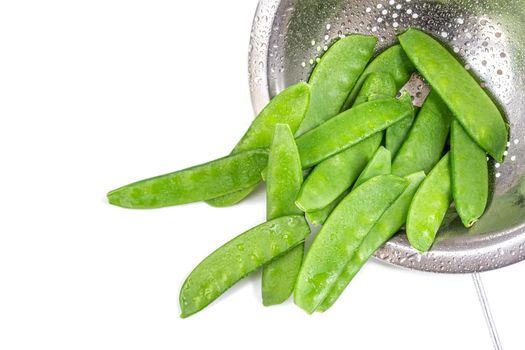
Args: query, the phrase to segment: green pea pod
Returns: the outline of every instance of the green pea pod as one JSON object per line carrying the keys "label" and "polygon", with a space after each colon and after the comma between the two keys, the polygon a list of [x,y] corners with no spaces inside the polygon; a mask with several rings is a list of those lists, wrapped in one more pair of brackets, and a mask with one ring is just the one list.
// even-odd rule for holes
{"label": "green pea pod", "polygon": [[502,161],[508,138],[508,131],[504,120],[496,105],[464,67],[452,54],[437,41],[430,36],[418,30],[410,29],[398,37],[400,42],[407,55],[419,71],[442,98],[469,135],[488,153],[498,161]]}
{"label": "green pea pod", "polygon": [[399,89],[397,88],[396,83],[394,79],[390,74],[381,72],[371,72],[368,76],[362,85],[362,87],[357,96],[353,105],[354,107],[366,102],[382,98],[395,97]]}
{"label": "green pea pod", "polygon": [[396,86],[396,92],[400,90],[410,77],[415,70],[413,65],[404,52],[400,45],[394,45],[383,52],[376,57],[371,62],[366,68],[349,95],[344,105],[342,110],[346,110],[357,102],[356,96],[357,97],[369,75],[376,72],[388,73],[394,79]]}
{"label": "green pea pod", "polygon": [[[373,156],[353,185],[353,189],[372,178],[376,176],[390,174],[391,172],[391,157],[390,152],[381,146]],[[313,224],[318,225],[322,224],[328,217],[331,212],[337,205],[350,191],[346,190],[341,196],[324,208],[316,211],[307,212],[307,216]],[[358,144],[359,145],[367,141],[366,140]]]}
{"label": "green pea pod", "polygon": [[402,119],[407,117],[413,113],[413,108],[412,104],[406,101],[400,101],[394,98],[389,98],[367,102],[342,113],[326,122],[322,125],[301,136],[296,140],[300,155],[303,168],[308,168],[324,160],[333,155],[345,150],[366,138],[389,127]]}
{"label": "green pea pod", "polygon": [[302,187],[296,202],[297,206],[307,213],[324,208],[334,201],[353,184],[380,145],[382,138],[382,133],[377,133],[344,151],[337,154],[329,158],[317,165],[306,179]]}
{"label": "green pea pod", "polygon": [[[304,117],[310,101],[310,88],[308,84],[301,82],[287,88],[273,98],[254,120],[245,134],[233,150],[231,154],[259,148],[267,148],[271,145],[274,130],[277,123],[288,124],[293,133],[296,132]],[[249,188],[206,201],[209,204],[216,207],[223,207],[230,206],[239,202],[251,193],[257,186],[257,184]]]}
{"label": "green pea pod", "polygon": [[452,201],[450,157],[448,152],[432,170],[423,182],[416,193],[410,206],[407,218],[406,231],[409,242],[416,249],[423,252],[428,251],[432,245],[446,213],[450,206]]}
{"label": "green pea pod", "polygon": [[311,88],[311,98],[309,107],[302,124],[296,134],[301,135],[310,130],[318,126],[327,120],[337,115],[340,111],[348,95],[372,56],[377,40],[374,36],[355,35],[351,35],[336,41],[323,56],[314,69],[309,80]]}
{"label": "green pea pod", "polygon": [[303,216],[286,216],[264,223],[245,232],[222,246],[207,257],[192,271],[185,281],[180,292],[179,299],[181,310],[181,317],[185,318],[201,310],[212,302],[238,281],[267,263],[301,243],[310,232],[308,225]]}
{"label": "green pea pod", "polygon": [[306,215],[313,224],[317,226],[324,224],[324,223],[335,208],[349,193],[351,191],[346,190],[338,197],[327,206],[321,209],[316,210],[308,212],[306,212]]}
{"label": "green pea pod", "polygon": [[218,197],[205,201],[210,205],[217,208],[229,207],[241,201],[253,192],[257,188],[258,184],[238,191]]}
{"label": "green pea pod", "polygon": [[[357,179],[354,184],[353,189],[374,177],[375,176],[390,174],[392,169],[392,158],[389,151],[385,148],[381,146],[375,153]],[[306,212],[306,215],[314,225],[322,225],[337,205],[351,190],[346,190],[339,197],[324,208],[308,212]],[[372,138],[369,138],[364,141],[349,149],[353,149],[366,142]],[[349,162],[348,167],[352,168],[352,162]],[[333,182],[338,182],[338,179],[332,179]],[[340,153],[348,152],[348,150]],[[375,139],[376,135],[373,136]],[[337,157],[338,155],[333,156]]]}
{"label": "green pea pod", "polygon": [[393,235],[399,231],[401,227],[405,224],[409,207],[415,193],[425,177],[425,172],[420,172],[404,177],[409,182],[408,186],[395,202],[390,206],[376,223],[363,240],[359,247],[323,301],[315,311],[324,312],[333,305],[354,277],[374,252],[384,245]]}
{"label": "green pea pod", "polygon": [[[267,214],[267,221],[286,215],[301,214],[301,210],[295,206],[295,200],[300,189],[303,179],[302,169],[298,152],[293,135],[288,125],[284,124],[277,124],[270,150],[266,174]],[[267,306],[283,303],[291,294],[302,262],[304,251],[304,244],[299,244],[298,246],[264,266],[262,276],[262,294],[263,304]]]}
{"label": "green pea pod", "polygon": [[107,196],[110,203],[121,207],[142,209],[149,208],[156,208],[177,205],[206,200],[253,186],[259,182],[261,178],[260,172],[266,167],[268,158],[267,150],[260,149],[240,153],[182,170],[133,183],[109,192]]}
{"label": "green pea pod", "polygon": [[485,151],[476,144],[457,121],[453,121],[451,129],[451,150],[452,190],[456,209],[465,227],[470,227],[479,219],[486,209],[489,185],[487,160]]}
{"label": "green pea pod", "polygon": [[[411,128],[414,121],[415,115],[415,109],[412,114],[396,123],[387,129],[385,135],[385,145],[387,149],[391,152],[392,156],[395,156],[402,144],[405,140]],[[410,95],[405,95],[405,98],[411,99]]]}
{"label": "green pea pod", "polygon": [[[298,205],[305,210],[307,216],[313,224],[318,225],[322,224],[337,205],[349,192],[349,188],[369,161],[378,147],[383,137],[382,133],[378,133],[354,146],[327,159],[316,166],[304,184],[297,201]],[[372,72],[365,81],[353,105],[357,106],[368,101],[396,96],[397,92],[394,80],[388,73]],[[321,209],[311,209],[316,207],[321,207]]]}
{"label": "green pea pod", "polygon": [[306,256],[295,286],[294,299],[295,303],[309,313],[313,312],[324,299],[343,270],[361,241],[375,223],[392,203],[397,199],[407,186],[407,180],[391,175],[381,175],[373,178],[357,188],[346,197],[336,208],[330,216],[314,240]]}
{"label": "green pea pod", "polygon": [[405,141],[402,145],[398,153],[394,158],[392,166],[392,173],[399,176],[403,176],[420,171],[429,173],[432,169],[439,161],[443,153],[449,132],[451,122],[453,117],[450,111],[436,92],[432,91],[427,98],[422,107]]}
{"label": "green pea pod", "polygon": [[370,179],[376,176],[382,175],[386,175],[391,173],[391,152],[381,145],[370,161],[366,166],[354,184],[352,190],[353,190]]}

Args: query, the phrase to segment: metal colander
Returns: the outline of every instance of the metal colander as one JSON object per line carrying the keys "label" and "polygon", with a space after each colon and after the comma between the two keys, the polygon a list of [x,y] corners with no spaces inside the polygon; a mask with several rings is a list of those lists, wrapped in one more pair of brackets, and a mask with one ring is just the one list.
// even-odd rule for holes
{"label": "metal colander", "polygon": [[270,98],[289,85],[308,78],[319,58],[337,38],[350,33],[370,34],[379,37],[377,52],[395,43],[397,35],[410,27],[420,28],[438,38],[456,54],[500,105],[510,123],[510,139],[504,163],[492,163],[492,183],[494,194],[486,213],[472,229],[465,229],[453,209],[449,212],[430,252],[422,254],[411,248],[404,234],[397,235],[375,254],[377,258],[398,265],[425,271],[456,273],[463,273],[490,270],[517,262],[525,258],[525,100],[523,96],[525,89],[525,37],[522,33],[525,23],[525,0],[465,0],[461,1],[379,0],[261,0],[255,15],[250,41],[249,74],[252,100],[255,111],[259,112]]}

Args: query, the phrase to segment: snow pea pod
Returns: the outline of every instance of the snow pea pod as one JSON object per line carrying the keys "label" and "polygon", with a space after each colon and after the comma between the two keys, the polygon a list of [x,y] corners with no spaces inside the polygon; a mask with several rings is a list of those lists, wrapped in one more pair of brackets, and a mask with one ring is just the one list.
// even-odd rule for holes
{"label": "snow pea pod", "polygon": [[[300,82],[287,88],[274,97],[263,110],[259,113],[250,126],[245,134],[233,150],[231,154],[259,148],[266,148],[270,146],[275,128],[277,123],[288,124],[293,133],[296,132],[304,117],[310,101],[310,86],[304,82]],[[230,206],[239,202],[251,193],[257,187],[255,185],[249,188],[206,201],[212,206],[221,207]]]}
{"label": "snow pea pod", "polygon": [[489,184],[488,175],[488,167],[485,151],[476,144],[457,121],[453,121],[451,129],[451,150],[452,190],[456,209],[465,227],[471,227],[481,216],[484,212],[487,204]]}
{"label": "snow pea pod", "polygon": [[[390,152],[381,146],[373,156],[357,179],[354,184],[352,190],[363,183],[376,176],[390,174],[391,172],[391,159]],[[322,224],[328,217],[331,212],[337,205],[350,191],[350,190],[345,191],[341,197],[330,203],[328,207],[307,213],[308,218],[316,225]]]}
{"label": "snow pea pod", "polygon": [[375,57],[366,68],[352,90],[345,103],[342,110],[345,110],[349,108],[357,102],[356,97],[361,90],[370,74],[377,72],[386,73],[390,75],[393,78],[396,85],[395,92],[399,91],[408,80],[415,70],[413,65],[404,52],[400,45],[394,45]]}
{"label": "snow pea pod", "polygon": [[329,158],[317,165],[306,179],[300,191],[296,202],[297,206],[307,213],[324,208],[334,201],[353,184],[380,145],[382,138],[382,133],[377,133],[344,151],[337,154]]}
{"label": "snow pea pod", "polygon": [[[406,138],[411,128],[414,121],[415,115],[415,110],[413,110],[413,113],[409,116],[396,123],[387,129],[385,133],[385,147],[391,152],[392,156],[396,155],[399,149]],[[409,98],[411,96],[405,95]]]}
{"label": "snow pea pod", "polygon": [[206,200],[253,186],[259,182],[261,177],[260,172],[267,166],[268,154],[267,150],[260,149],[240,153],[182,170],[133,183],[109,192],[107,196],[110,204],[128,208],[158,208]]}
{"label": "snow pea pod", "polygon": [[335,208],[349,193],[349,189],[346,190],[338,197],[327,206],[321,209],[316,210],[308,212],[306,212],[306,215],[311,222],[316,226],[324,224],[324,223]]}
{"label": "snow pea pod", "polygon": [[368,76],[362,85],[362,87],[354,102],[353,107],[355,107],[363,103],[377,99],[391,97],[395,97],[398,91],[395,80],[390,74],[381,72],[371,72]]}
{"label": "snow pea pod", "polygon": [[249,230],[223,245],[203,260],[189,275],[182,286],[179,297],[181,312],[181,317],[185,318],[201,310],[212,302],[238,281],[285,252],[303,242],[305,238],[310,232],[308,225],[303,216],[295,215],[293,216],[286,216],[264,223]]}
{"label": "snow pea pod", "polygon": [[385,212],[362,241],[357,250],[323,301],[315,311],[324,312],[334,304],[354,277],[374,252],[386,243],[405,224],[409,207],[415,193],[425,177],[425,172],[420,172],[404,177],[410,184],[398,198]]}
{"label": "snow pea pod", "polygon": [[428,35],[418,30],[410,29],[398,37],[400,42],[407,55],[419,71],[442,98],[469,135],[488,153],[498,161],[502,161],[508,138],[508,131],[503,117],[495,104],[476,81],[455,58],[452,54],[437,41]]}
{"label": "snow pea pod", "polygon": [[409,242],[416,249],[423,252],[428,251],[434,242],[436,234],[441,226],[444,217],[452,201],[450,157],[448,152],[432,170],[423,182],[416,193],[410,206],[407,218],[406,231]]}
{"label": "snow pea pod", "polygon": [[381,146],[375,153],[371,160],[366,166],[354,184],[352,190],[359,186],[370,179],[376,176],[382,175],[386,175],[391,173],[391,153],[385,147]]}
{"label": "snow pea pod", "polygon": [[302,124],[296,134],[301,135],[310,130],[318,126],[339,113],[347,97],[372,56],[377,40],[375,37],[362,35],[351,35],[335,42],[323,56],[314,69],[309,80],[311,87],[311,98],[309,107]]}
{"label": "snow pea pod", "polygon": [[[286,215],[302,214],[301,210],[296,207],[295,202],[303,180],[302,169],[298,152],[293,135],[288,125],[284,124],[277,124],[269,154],[266,176],[267,220],[271,220]],[[304,255],[304,244],[300,244],[288,252],[275,259],[263,267],[262,280],[262,299],[265,306],[283,303],[291,295]]]}
{"label": "snow pea pod", "polygon": [[[325,160],[316,166],[304,184],[297,201],[298,205],[305,210],[308,218],[316,225],[322,224],[341,200],[349,193],[348,189],[356,179],[377,149],[383,137],[383,133],[378,133],[352,147]],[[354,107],[366,102],[389,97],[394,97],[397,93],[394,80],[388,73],[378,72],[371,72],[365,81],[354,103]],[[311,209],[316,207],[321,207],[321,209]]]}
{"label": "snow pea pod", "polygon": [[424,103],[405,141],[402,145],[398,153],[394,158],[392,168],[392,173],[399,176],[403,176],[420,171],[423,171],[428,174],[439,161],[442,155],[448,136],[451,122],[453,117],[449,109],[435,91],[431,91]]}
{"label": "snow pea pod", "polygon": [[350,259],[353,253],[358,247],[359,243],[385,211],[399,196],[407,186],[407,180],[391,175],[381,175],[373,178],[357,188],[346,197],[336,208],[330,216],[314,240],[311,247],[306,256],[295,286],[294,299],[295,303],[309,313],[313,312],[324,299]]}
{"label": "snow pea pod", "polygon": [[411,102],[398,100],[394,98],[385,98],[364,103],[356,107],[342,113],[326,122],[322,125],[297,138],[296,140],[300,155],[303,168],[307,168],[312,166],[337,153],[341,152],[368,137],[387,128],[402,119],[409,116],[414,111]]}

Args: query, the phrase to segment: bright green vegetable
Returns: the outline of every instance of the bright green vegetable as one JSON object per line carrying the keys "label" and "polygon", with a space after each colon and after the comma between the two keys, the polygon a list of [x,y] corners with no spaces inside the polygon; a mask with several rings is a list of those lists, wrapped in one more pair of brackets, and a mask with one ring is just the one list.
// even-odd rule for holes
{"label": "bright green vegetable", "polygon": [[323,301],[315,311],[324,312],[333,305],[354,277],[374,252],[382,246],[405,224],[409,207],[415,193],[425,177],[424,171],[404,177],[410,184],[399,197],[385,212],[362,241],[359,247]]}
{"label": "bright green vegetable", "polygon": [[[378,133],[352,147],[329,158],[317,165],[304,183],[297,201],[298,205],[306,212],[309,219],[316,225],[322,224],[340,201],[348,194],[348,190],[378,148],[384,133]],[[354,107],[366,102],[378,99],[396,96],[397,92],[394,80],[388,73],[372,72],[365,81],[354,103]],[[318,207],[322,209],[312,209]]]}
{"label": "bright green vegetable", "polygon": [[434,168],[423,182],[416,193],[411,204],[407,218],[406,231],[409,242],[416,249],[423,252],[428,251],[434,242],[436,234],[441,226],[444,217],[452,201],[451,181],[450,158],[448,152]]}
{"label": "bright green vegetable", "polygon": [[494,103],[472,76],[464,68],[454,56],[437,41],[428,35],[418,30],[410,29],[398,37],[400,42],[407,55],[419,71],[442,98],[469,135],[488,153],[498,161],[502,161],[508,138],[508,132],[503,117]]}
{"label": "bright green vegetable", "polygon": [[377,99],[391,97],[396,97],[398,90],[395,80],[390,74],[381,72],[371,72],[368,76],[362,85],[362,87],[354,102],[353,107],[357,106],[363,103]]}
{"label": "bright green vegetable", "polygon": [[403,176],[420,171],[424,171],[428,174],[441,158],[448,136],[451,122],[453,118],[450,111],[436,92],[432,91],[425,101],[405,141],[393,161],[392,169],[392,173],[399,176]]}
{"label": "bright green vegetable", "polygon": [[295,303],[306,311],[312,313],[325,298],[364,237],[389,206],[395,201],[404,190],[408,184],[406,180],[392,175],[381,175],[373,178],[357,188],[346,197],[335,209],[319,232],[306,256],[295,286],[294,299]]}
{"label": "bright green vegetable", "polygon": [[307,213],[324,208],[334,201],[354,183],[381,143],[382,137],[382,133],[377,133],[353,146],[348,149],[329,158],[317,165],[306,179],[302,187],[296,202],[297,206]]}
{"label": "bright green vegetable", "polygon": [[215,198],[210,199],[205,202],[214,207],[219,208],[231,206],[236,204],[241,201],[253,192],[257,188],[258,184],[238,191]]}
{"label": "bright green vegetable", "polygon": [[[415,115],[415,109],[412,114],[396,123],[388,128],[385,133],[385,146],[391,153],[394,157],[405,140],[411,128],[414,121]],[[404,95],[408,98],[412,98],[408,95]]]}
{"label": "bright green vegetable", "polygon": [[179,299],[181,310],[181,317],[185,318],[201,310],[212,302],[238,281],[265,264],[301,243],[310,232],[308,225],[303,216],[286,216],[264,223],[245,232],[222,246],[203,260],[188,276],[181,289]]}
{"label": "bright green vegetable", "polygon": [[230,193],[253,186],[259,182],[261,178],[260,172],[266,167],[268,158],[268,151],[260,149],[240,153],[182,170],[133,183],[109,192],[107,196],[110,203],[119,206],[127,208],[158,208],[206,200]]}
{"label": "bright green vegetable", "polygon": [[329,50],[324,54],[312,73],[309,82],[311,86],[311,98],[309,107],[303,122],[296,134],[301,135],[310,130],[318,126],[327,120],[337,115],[340,111],[347,97],[372,56],[377,40],[374,36],[355,35],[351,35],[339,40],[331,46]]}
{"label": "bright green vegetable", "polygon": [[[287,124],[277,124],[270,150],[266,175],[267,213],[267,221],[286,215],[301,214],[301,210],[295,206],[295,200],[302,184],[303,176],[299,155],[292,132]],[[300,244],[288,252],[275,259],[263,267],[262,282],[262,294],[263,304],[267,306],[283,303],[291,294],[304,256],[304,244]]]}
{"label": "bright green vegetable", "polygon": [[372,158],[358,178],[354,184],[352,190],[359,186],[370,179],[376,176],[382,175],[386,175],[391,173],[391,153],[385,148],[381,145]]}
{"label": "bright green vegetable", "polygon": [[349,189],[344,192],[327,206],[321,209],[316,210],[308,212],[306,212],[306,215],[311,222],[316,226],[324,224],[324,223],[331,213],[340,202],[349,194],[350,190]]}
{"label": "bright green vegetable", "polygon": [[481,216],[484,212],[487,204],[489,184],[488,175],[488,167],[485,151],[478,146],[464,130],[462,126],[456,121],[453,121],[451,129],[451,149],[452,191],[456,209],[465,227],[471,227]]}
{"label": "bright green vegetable", "polygon": [[396,85],[395,92],[399,91],[408,80],[415,69],[413,65],[404,52],[400,45],[395,45],[385,50],[385,51],[372,60],[372,61],[366,68],[354,87],[347,99],[344,105],[343,110],[350,108],[350,106],[354,105],[354,99],[357,103],[356,97],[361,90],[363,85],[369,76],[371,74],[375,72],[388,73],[394,80]]}
{"label": "bright green vegetable", "polygon": [[[244,151],[260,148],[266,148],[270,146],[275,128],[277,123],[288,124],[294,134],[298,128],[304,117],[310,101],[310,88],[308,84],[301,82],[287,88],[273,98],[254,120],[245,134],[231,153],[233,154]],[[254,185],[252,187],[207,201],[207,203],[213,206],[220,207],[230,206],[239,202],[251,193],[258,186]]]}
{"label": "bright green vegetable", "polygon": [[367,102],[340,114],[326,122],[322,125],[301,136],[296,140],[301,158],[303,168],[307,168],[312,166],[337,153],[341,152],[368,137],[387,128],[402,119],[409,116],[413,113],[413,107],[411,103],[407,101],[400,101],[394,98],[386,98]]}

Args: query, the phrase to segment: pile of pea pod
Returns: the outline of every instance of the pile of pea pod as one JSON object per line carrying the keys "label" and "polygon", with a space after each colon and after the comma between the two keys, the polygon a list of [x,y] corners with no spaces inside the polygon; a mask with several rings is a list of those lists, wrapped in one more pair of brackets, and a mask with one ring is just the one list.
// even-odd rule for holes
{"label": "pile of pea pod", "polygon": [[[410,29],[398,36],[399,42],[373,58],[377,38],[354,33],[338,40],[328,49],[314,69],[309,80],[289,87],[273,98],[257,117],[229,155],[211,162],[133,183],[108,193],[109,203],[126,208],[156,208],[205,200],[215,207],[231,206],[246,198],[263,180],[266,184],[267,221],[241,234],[206,257],[188,276],[180,291],[181,317],[187,317],[203,309],[239,280],[262,268],[262,300],[264,305],[274,305],[286,301],[293,292],[295,304],[309,313],[325,311],[332,306],[369,257],[404,226],[411,246],[421,252],[430,250],[446,213],[453,204],[465,227],[471,227],[485,212],[489,194],[488,156],[502,162],[508,138],[508,127],[498,108],[478,83],[446,48],[428,34],[415,29]],[[411,95],[397,93],[417,70],[432,89],[421,108],[413,108]],[[306,254],[304,242],[311,230],[306,218],[313,224],[322,226]]]}

